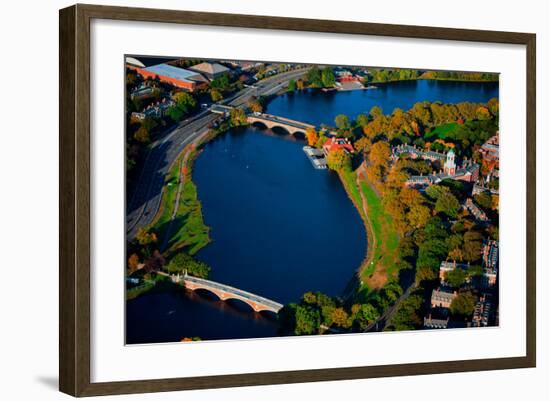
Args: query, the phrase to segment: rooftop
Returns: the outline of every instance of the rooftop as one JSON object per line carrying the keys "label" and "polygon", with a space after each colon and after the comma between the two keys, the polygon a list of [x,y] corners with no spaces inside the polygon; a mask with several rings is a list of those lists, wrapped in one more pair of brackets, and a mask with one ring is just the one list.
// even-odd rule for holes
{"label": "rooftop", "polygon": [[190,81],[200,79],[200,75],[196,72],[184,69],[170,65],[166,64],[158,64],[143,69],[144,70],[158,75],[167,77],[183,81]]}
{"label": "rooftop", "polygon": [[226,67],[218,63],[203,62],[203,63],[198,64],[191,67],[192,70],[212,75],[214,75],[222,73],[229,71],[230,70]]}

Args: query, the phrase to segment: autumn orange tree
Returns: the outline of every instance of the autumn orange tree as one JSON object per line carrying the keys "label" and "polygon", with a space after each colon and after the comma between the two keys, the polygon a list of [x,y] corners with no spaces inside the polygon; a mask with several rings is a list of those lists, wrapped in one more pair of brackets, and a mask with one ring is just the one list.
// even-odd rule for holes
{"label": "autumn orange tree", "polygon": [[128,259],[128,269],[130,274],[134,272],[138,269],[139,265],[139,256],[135,253],[133,253]]}
{"label": "autumn orange tree", "polygon": [[262,102],[256,97],[254,96],[250,98],[250,99],[248,102],[248,106],[252,112],[259,113],[261,113],[263,110],[263,106]]}
{"label": "autumn orange tree", "polygon": [[347,171],[351,170],[351,158],[349,154],[345,150],[341,149],[335,149],[337,150],[330,151],[327,157],[327,164],[330,169],[337,171],[343,170]]}
{"label": "autumn orange tree", "polygon": [[149,132],[145,127],[141,126],[134,134],[134,139],[142,143],[149,143],[150,141],[150,136]]}
{"label": "autumn orange tree", "polygon": [[316,146],[317,143],[319,139],[319,136],[316,131],[313,127],[308,127],[306,130],[306,138],[309,146]]}

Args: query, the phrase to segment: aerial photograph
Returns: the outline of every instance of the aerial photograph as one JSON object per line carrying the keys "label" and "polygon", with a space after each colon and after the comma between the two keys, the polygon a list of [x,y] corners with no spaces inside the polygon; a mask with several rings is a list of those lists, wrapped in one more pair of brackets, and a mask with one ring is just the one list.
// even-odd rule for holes
{"label": "aerial photograph", "polygon": [[363,66],[298,64],[271,61],[221,60],[151,55],[126,55],[124,62],[125,96],[126,207],[125,224],[126,252],[124,261],[126,345],[360,333],[372,334],[393,331],[456,329],[479,329],[499,325],[499,72],[455,71],[400,68],[396,66],[370,66],[367,57]]}

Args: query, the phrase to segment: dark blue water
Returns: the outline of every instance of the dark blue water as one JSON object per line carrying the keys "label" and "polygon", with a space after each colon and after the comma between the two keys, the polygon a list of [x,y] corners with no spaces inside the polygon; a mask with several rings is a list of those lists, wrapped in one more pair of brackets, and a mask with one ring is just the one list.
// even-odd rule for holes
{"label": "dark blue water", "polygon": [[220,301],[207,294],[182,290],[159,292],[151,292],[132,300],[127,303],[127,313],[126,340],[127,344],[136,344],[166,342],[178,342],[185,337],[198,337],[211,340],[245,338],[255,338],[275,336],[277,332],[277,325],[273,317],[262,313],[253,313],[247,305],[235,303],[231,301]]}
{"label": "dark blue water", "polygon": [[406,81],[384,84],[377,84],[378,89],[366,90],[322,92],[317,90],[312,90],[281,95],[270,102],[267,107],[267,112],[272,114],[294,119],[316,125],[325,124],[334,125],[334,118],[339,114],[345,114],[352,119],[362,113],[367,114],[373,106],[380,106],[385,114],[390,114],[396,108],[407,110],[413,107],[415,103],[422,101],[440,101],[444,103],[475,102],[485,102],[499,95],[498,83],[481,83],[420,80],[416,81]]}
{"label": "dark blue water", "polygon": [[[366,247],[364,228],[357,212],[347,197],[336,175],[328,171],[314,170],[302,150],[303,143],[265,131],[249,128],[228,132],[208,144],[196,162],[193,177],[198,189],[206,224],[210,226],[213,241],[199,252],[198,257],[212,265],[211,278],[273,299],[282,303],[297,301],[305,291],[319,290],[331,295],[339,295],[363,258]],[[248,306],[237,302],[222,302],[199,293],[181,291],[149,293],[127,302],[127,343],[142,343],[178,341],[184,337],[198,336],[204,339],[231,339],[276,336],[277,324],[272,319],[251,311]],[[413,81],[381,85],[375,90],[322,93],[314,90],[280,96],[268,104],[268,112],[317,124],[332,124],[335,116],[342,113],[352,117],[369,111],[372,106],[379,105],[387,114],[397,107],[407,110],[416,102],[425,100],[452,103],[464,101],[483,102],[498,96],[498,83],[462,83],[431,81]]]}
{"label": "dark blue water", "polygon": [[307,291],[318,290],[331,295],[339,295],[364,257],[366,249],[366,233],[358,212],[349,199],[337,175],[332,172],[314,169],[302,150],[303,142],[263,134],[260,129],[247,128],[232,131],[208,144],[195,163],[193,177],[202,203],[205,222],[211,229],[212,242],[196,255],[212,267],[212,279],[285,303],[296,301]]}

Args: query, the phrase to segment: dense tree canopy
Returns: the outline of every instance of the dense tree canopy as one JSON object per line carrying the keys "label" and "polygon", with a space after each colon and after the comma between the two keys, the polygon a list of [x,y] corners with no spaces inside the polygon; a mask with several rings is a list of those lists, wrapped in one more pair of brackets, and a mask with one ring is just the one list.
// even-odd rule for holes
{"label": "dense tree canopy", "polygon": [[336,149],[331,151],[330,151],[327,157],[327,164],[329,168],[336,171],[345,170],[351,170],[351,158],[349,154],[345,150],[341,149]]}
{"label": "dense tree canopy", "polygon": [[208,265],[203,262],[199,261],[195,259],[190,255],[184,252],[180,252],[173,257],[165,267],[167,271],[174,273],[186,273],[193,276],[203,278],[207,278],[211,269]]}
{"label": "dense tree canopy", "polygon": [[473,312],[475,307],[476,299],[474,295],[470,292],[465,292],[457,295],[452,302],[450,306],[450,310],[453,315],[461,317],[466,317],[471,316]]}

